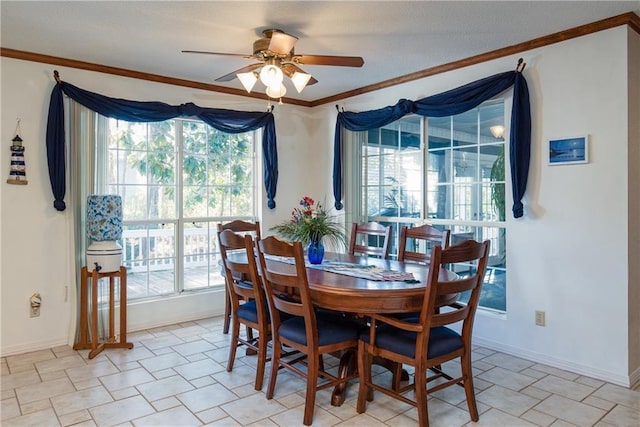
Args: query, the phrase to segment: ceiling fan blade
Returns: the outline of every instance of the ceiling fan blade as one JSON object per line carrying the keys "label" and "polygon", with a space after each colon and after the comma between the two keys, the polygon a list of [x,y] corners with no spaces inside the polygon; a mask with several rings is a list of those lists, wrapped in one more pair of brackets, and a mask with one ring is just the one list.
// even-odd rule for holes
{"label": "ceiling fan blade", "polygon": [[308,65],[324,65],[337,66],[358,67],[362,67],[364,63],[364,58],[352,56],[338,56],[316,55],[294,55],[292,59],[296,63]]}
{"label": "ceiling fan blade", "polygon": [[254,70],[263,66],[265,64],[261,63],[256,63],[249,65],[234,71],[230,73],[216,79],[215,81],[222,82],[230,81],[236,78],[238,73],[245,73],[250,72]]}
{"label": "ceiling fan blade", "polygon": [[[291,78],[295,72],[298,72],[308,74],[303,70],[294,64],[290,63],[286,63],[281,66],[283,72],[287,77]],[[318,83],[318,79],[317,81],[314,77],[311,77],[307,84],[306,83],[307,86],[312,85]]]}
{"label": "ceiling fan blade", "polygon": [[251,55],[243,54],[226,53],[218,52],[203,51],[187,50],[183,50],[180,52],[185,53],[193,53],[200,54],[217,55],[232,56],[239,57],[251,57]]}
{"label": "ceiling fan blade", "polygon": [[270,51],[278,54],[283,55],[289,54],[295,45],[298,39],[297,37],[278,31],[274,30],[271,35],[269,46]]}

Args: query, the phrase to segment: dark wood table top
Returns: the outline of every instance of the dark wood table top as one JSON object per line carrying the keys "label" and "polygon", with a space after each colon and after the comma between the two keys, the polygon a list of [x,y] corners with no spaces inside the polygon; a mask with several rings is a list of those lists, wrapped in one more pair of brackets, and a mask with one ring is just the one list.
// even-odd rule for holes
{"label": "dark wood table top", "polygon": [[[313,303],[319,307],[340,311],[356,313],[365,315],[375,313],[398,313],[417,312],[422,308],[426,284],[428,279],[429,271],[429,266],[415,263],[406,263],[397,261],[335,253],[325,253],[325,260],[380,267],[386,270],[391,270],[412,273],[416,283],[408,283],[404,281],[379,281],[355,277],[314,268],[307,268],[308,279]],[[456,274],[442,268],[440,274],[443,279],[455,280]],[[447,298],[437,302],[440,306],[452,303],[457,299],[458,294],[452,294]],[[293,265],[281,262],[283,271],[292,270]]]}
{"label": "dark wood table top", "polygon": [[[329,260],[375,266],[388,270],[412,273],[417,283],[408,283],[404,281],[379,281],[359,278],[312,268],[307,269],[310,289],[314,304],[324,308],[361,314],[381,313],[396,313],[417,312],[422,308],[426,284],[428,279],[429,271],[429,266],[415,263],[407,263],[391,260],[385,260],[369,257],[356,257],[344,254],[328,253],[324,258]],[[455,279],[456,274],[442,268],[440,274],[443,279]],[[456,301],[458,295],[456,294],[445,300],[439,301],[437,305],[445,305]]]}

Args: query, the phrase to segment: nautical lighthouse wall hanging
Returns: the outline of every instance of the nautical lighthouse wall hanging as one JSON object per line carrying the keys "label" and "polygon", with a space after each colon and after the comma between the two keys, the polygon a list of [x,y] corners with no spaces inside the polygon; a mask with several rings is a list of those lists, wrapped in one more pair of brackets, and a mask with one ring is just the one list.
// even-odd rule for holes
{"label": "nautical lighthouse wall hanging", "polygon": [[28,182],[26,178],[26,169],[24,155],[25,148],[22,144],[23,140],[19,135],[20,131],[20,121],[18,118],[16,129],[16,136],[13,138],[11,148],[10,173],[7,182],[9,184],[26,185]]}

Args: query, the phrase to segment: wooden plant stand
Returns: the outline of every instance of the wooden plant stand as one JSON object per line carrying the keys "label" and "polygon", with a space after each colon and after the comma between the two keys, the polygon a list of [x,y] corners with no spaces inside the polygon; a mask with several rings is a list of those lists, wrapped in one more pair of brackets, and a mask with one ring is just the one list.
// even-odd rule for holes
{"label": "wooden plant stand", "polygon": [[[133,343],[126,342],[127,284],[127,275],[125,267],[120,267],[120,271],[101,273],[95,270],[89,274],[87,267],[82,267],[81,271],[80,318],[80,341],[73,346],[74,350],[91,349],[88,356],[90,360],[106,348],[133,348]],[[104,342],[98,342],[98,283],[101,278],[109,278],[109,324],[108,328],[109,338]],[[119,337],[115,335],[114,313],[115,309],[115,278],[119,278],[120,296],[120,330]],[[88,338],[88,285],[89,278],[91,289],[91,342]]]}

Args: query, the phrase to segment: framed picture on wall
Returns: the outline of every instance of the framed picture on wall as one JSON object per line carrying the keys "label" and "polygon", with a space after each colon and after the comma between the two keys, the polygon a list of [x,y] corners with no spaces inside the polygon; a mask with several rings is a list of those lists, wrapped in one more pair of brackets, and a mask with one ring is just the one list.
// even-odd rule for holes
{"label": "framed picture on wall", "polygon": [[588,154],[589,148],[589,140],[587,135],[581,136],[558,139],[550,139],[548,145],[548,165],[584,164],[589,162]]}

